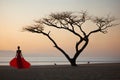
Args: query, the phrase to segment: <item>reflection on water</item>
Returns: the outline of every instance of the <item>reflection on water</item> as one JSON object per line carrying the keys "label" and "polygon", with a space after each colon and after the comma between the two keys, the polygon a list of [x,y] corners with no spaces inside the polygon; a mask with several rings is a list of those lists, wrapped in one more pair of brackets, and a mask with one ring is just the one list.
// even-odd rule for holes
{"label": "reflection on water", "polygon": [[[56,65],[57,64],[58,65],[69,64],[69,63],[65,57],[26,57],[24,58],[32,64],[30,65]],[[80,56],[77,60],[77,64],[88,64],[89,61],[90,64],[95,63],[120,63],[120,59],[118,58],[108,58],[94,57],[81,57],[80,59]],[[0,65],[9,65],[9,61],[14,57],[0,57]]]}

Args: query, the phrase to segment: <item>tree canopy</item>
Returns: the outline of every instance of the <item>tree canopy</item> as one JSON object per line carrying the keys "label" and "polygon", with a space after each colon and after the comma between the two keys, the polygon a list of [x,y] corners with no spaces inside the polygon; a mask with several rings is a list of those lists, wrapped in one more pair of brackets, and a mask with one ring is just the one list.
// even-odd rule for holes
{"label": "tree canopy", "polygon": [[[25,27],[24,30],[29,31],[35,33],[43,34],[43,35],[47,36],[52,43],[53,43],[55,48],[56,48],[63,53],[63,54],[68,60],[71,64],[72,66],[76,66],[76,60],[77,58],[84,49],[85,49],[89,42],[89,38],[91,34],[97,33],[100,32],[105,34],[106,32],[107,34],[107,29],[114,26],[119,25],[114,23],[116,22],[113,21],[117,20],[115,18],[108,15],[105,17],[90,17],[87,12],[88,11],[82,11],[80,12],[65,12],[55,13],[51,13],[47,18],[43,18],[35,21],[35,24],[30,26]],[[75,53],[73,57],[71,59],[70,57],[65,50],[62,49],[50,35],[50,32],[52,31],[46,32],[44,31],[44,27],[47,27],[45,26],[50,27],[51,27],[64,30],[68,31],[73,34],[73,35],[78,37],[80,39],[76,42],[75,49]],[[91,32],[87,32],[82,28],[84,28],[84,24],[88,22],[86,21],[91,21],[92,23],[96,25],[96,29],[89,31]],[[80,47],[78,46],[84,42],[84,44]],[[86,26],[90,27],[92,26],[88,25]]]}

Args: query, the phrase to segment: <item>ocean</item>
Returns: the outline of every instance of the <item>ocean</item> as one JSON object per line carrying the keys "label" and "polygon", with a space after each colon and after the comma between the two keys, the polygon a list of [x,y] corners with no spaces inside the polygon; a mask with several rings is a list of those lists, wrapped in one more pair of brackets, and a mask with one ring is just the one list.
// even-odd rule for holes
{"label": "ocean", "polygon": [[[64,57],[24,57],[26,61],[30,62],[32,66],[33,65],[70,65],[69,61]],[[90,64],[97,63],[120,63],[120,58],[112,58],[98,57],[78,57],[77,62],[77,64],[88,64],[88,61]],[[9,65],[9,62],[14,58],[12,57],[0,57],[0,65]]]}

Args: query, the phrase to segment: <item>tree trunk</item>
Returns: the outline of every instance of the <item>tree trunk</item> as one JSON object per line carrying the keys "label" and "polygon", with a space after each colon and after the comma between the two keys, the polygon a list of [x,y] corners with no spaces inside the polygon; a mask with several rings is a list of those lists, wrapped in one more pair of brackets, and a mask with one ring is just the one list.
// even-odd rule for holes
{"label": "tree trunk", "polygon": [[71,66],[77,66],[76,61],[76,60],[80,54],[86,47],[88,44],[89,40],[90,39],[86,38],[86,42],[85,43],[82,47],[82,48],[78,50],[72,59],[70,59]]}
{"label": "tree trunk", "polygon": [[76,59],[70,59],[70,62],[71,66],[77,66],[76,61]]}

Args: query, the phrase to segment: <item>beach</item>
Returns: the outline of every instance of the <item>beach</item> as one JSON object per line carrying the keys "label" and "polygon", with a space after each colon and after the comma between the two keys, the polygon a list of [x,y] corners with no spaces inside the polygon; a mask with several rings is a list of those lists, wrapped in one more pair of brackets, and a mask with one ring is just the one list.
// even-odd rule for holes
{"label": "beach", "polygon": [[32,66],[28,69],[16,69],[12,67],[8,66],[0,66],[0,80],[120,80],[120,64],[118,63],[115,64],[111,63],[107,64],[103,63],[105,64],[81,64],[76,67],[73,67],[69,65],[44,65],[36,66]]}

